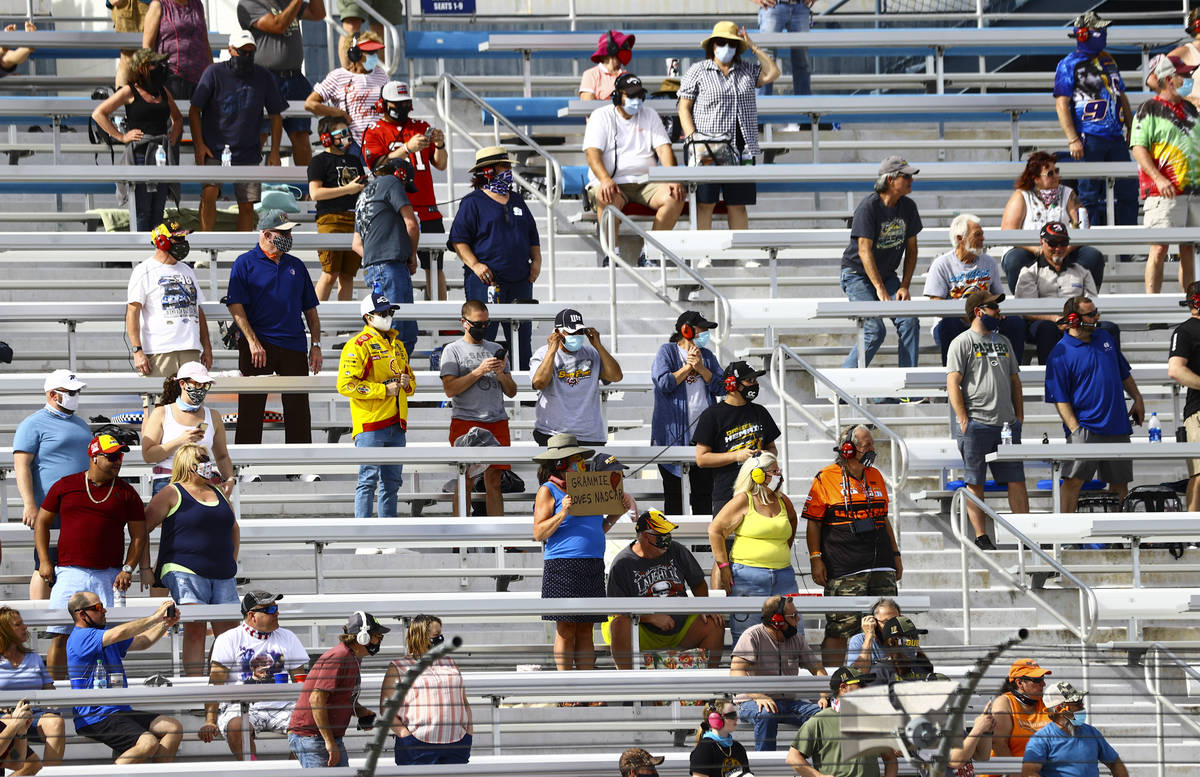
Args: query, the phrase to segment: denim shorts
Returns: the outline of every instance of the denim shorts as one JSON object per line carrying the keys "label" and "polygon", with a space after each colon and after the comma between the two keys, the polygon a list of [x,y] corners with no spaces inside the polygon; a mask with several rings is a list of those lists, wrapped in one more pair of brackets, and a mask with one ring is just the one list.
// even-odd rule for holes
{"label": "denim shorts", "polygon": [[235,603],[239,601],[237,590],[236,577],[221,579],[209,578],[194,574],[177,571],[172,571],[162,575],[162,582],[170,593],[172,599],[178,604],[209,604],[213,605]]}
{"label": "denim shorts", "polygon": [[[957,422],[954,423],[955,438],[964,462],[964,480],[967,484],[982,486],[986,480],[986,472],[989,466],[985,459],[987,454],[994,452],[999,448],[1002,427],[970,420],[965,433],[960,433]],[[1023,462],[996,462],[989,463],[994,480],[998,483],[1024,482],[1025,477]],[[1013,444],[1021,444],[1021,424],[1015,421],[1011,426]]]}
{"label": "denim shorts", "polygon": [[[288,735],[289,749],[296,757],[302,768],[327,768],[328,753],[323,740],[321,736],[303,736],[289,732]],[[343,767],[348,766],[348,757],[341,736],[334,739],[340,751],[339,760],[337,766]]]}
{"label": "denim shorts", "polygon": [[[49,605],[51,609],[67,609],[69,598],[77,592],[86,591],[94,593],[98,596],[105,607],[113,607],[113,583],[120,570],[117,568],[97,569],[69,566],[55,566],[56,581],[51,591]],[[72,624],[51,625],[46,630],[53,634],[69,635],[73,628]]]}

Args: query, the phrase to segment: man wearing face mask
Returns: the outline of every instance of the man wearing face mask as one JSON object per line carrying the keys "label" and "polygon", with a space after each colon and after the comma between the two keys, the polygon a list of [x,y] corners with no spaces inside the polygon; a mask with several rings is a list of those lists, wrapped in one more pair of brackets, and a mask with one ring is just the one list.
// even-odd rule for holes
{"label": "man wearing face mask", "polygon": [[[678,527],[657,510],[641,512],[636,521],[636,539],[616,556],[609,571],[607,593],[608,597],[686,597],[689,587],[694,597],[708,597],[708,589],[703,570],[692,554],[683,544],[672,541],[671,533]],[[687,615],[652,614],[640,616],[639,635],[639,650],[684,650],[699,648],[706,650],[708,668],[715,669],[720,665],[724,636],[723,618],[718,614]],[[632,669],[632,619],[626,615],[615,615],[602,630],[608,631],[614,662],[619,669]]]}
{"label": "man wearing face mask", "polygon": [[[415,377],[411,369],[409,355],[392,326],[392,317],[397,307],[382,293],[372,292],[361,300],[360,309],[364,322],[363,331],[343,346],[338,369],[337,389],[350,403],[355,447],[404,447],[406,442],[408,399],[415,391]],[[372,517],[377,490],[378,517],[397,517],[397,492],[402,483],[402,464],[365,464],[360,467],[355,499],[355,517]]]}
{"label": "man wearing face mask", "polygon": [[596,329],[585,326],[582,315],[574,309],[563,309],[556,314],[554,331],[547,337],[547,345],[538,349],[530,360],[532,387],[540,393],[535,413],[534,438],[543,447],[553,435],[567,433],[572,434],[584,445],[600,446],[606,444],[608,437],[600,394],[600,385],[618,382],[624,377],[620,365],[604,346]]}
{"label": "man wearing face mask", "polygon": [[381,90],[388,81],[387,71],[379,65],[384,45],[381,36],[371,30],[351,39],[347,52],[354,59],[346,61],[345,65],[330,71],[323,80],[314,85],[305,102],[305,109],[318,116],[340,119],[348,123],[352,139],[351,153],[361,158],[364,134],[371,125],[381,118],[376,106]]}
{"label": "man wearing face mask", "polygon": [[[297,225],[287,220],[282,211],[273,209],[264,213],[259,222],[260,237],[256,246],[236,259],[231,270],[226,303],[241,333],[239,341],[239,368],[243,375],[294,375],[318,374],[322,366],[318,301],[308,270],[299,259],[288,253],[292,246],[292,229]],[[304,393],[286,393],[282,395],[286,444],[307,444],[311,442],[311,424],[308,395]],[[267,395],[242,392],[238,400],[238,422],[235,440],[236,444],[261,444],[263,417]],[[305,322],[312,337],[311,346],[306,348]]]}
{"label": "man wearing face mask", "polygon": [[[242,29],[230,34],[228,61],[206,68],[190,101],[189,121],[197,165],[221,166],[224,147],[229,146],[233,165],[258,165],[262,162],[260,128],[262,112],[266,111],[270,125],[271,145],[266,164],[276,166],[280,165],[280,146],[283,129],[282,112],[289,104],[281,95],[273,75],[255,62],[256,40],[249,31]],[[261,183],[234,183],[233,188],[238,207],[237,231],[249,231],[254,223],[254,203],[260,199]],[[219,181],[203,185],[200,209],[200,231],[213,231],[216,221],[216,201],[223,187]]]}
{"label": "man wearing face mask", "polygon": [[[1066,137],[1072,159],[1093,162],[1130,162],[1129,150],[1126,143],[1133,115],[1116,60],[1105,51],[1107,28],[1112,21],[1102,19],[1092,10],[1074,18],[1068,37],[1076,41],[1076,49],[1058,62],[1053,89],[1059,123]],[[1092,227],[1107,225],[1106,184],[1103,179],[1079,180],[1079,202],[1087,210]],[[1138,207],[1137,187],[1131,179],[1118,179],[1114,184],[1115,216],[1117,225],[1136,224]]]}
{"label": "man wearing face mask", "polygon": [[[40,506],[50,488],[60,479],[88,468],[87,447],[92,437],[92,432],[86,421],[76,415],[82,390],[87,386],[71,370],[59,369],[49,374],[44,381],[45,405],[21,421],[16,430],[12,445],[17,486],[23,505],[22,522],[29,528],[34,528]],[[38,573],[41,563],[35,550],[34,571],[29,582],[29,599],[44,600],[50,597],[50,586]],[[52,545],[50,558],[52,565],[57,565],[57,547]],[[50,528],[59,528],[56,521]]]}
{"label": "man wearing face mask", "polygon": [[[983,499],[987,465],[986,456],[999,448],[1003,427],[1008,424],[1014,444],[1019,444],[1023,419],[1023,397],[1019,369],[1019,357],[1008,337],[1001,333],[1002,316],[999,305],[1006,296],[975,290],[965,298],[965,311],[971,321],[970,329],[957,336],[949,346],[947,369],[947,396],[957,421],[956,438],[964,463],[964,480],[968,489],[979,499]],[[1010,509],[1014,513],[1028,513],[1028,502],[1023,464],[1019,462],[991,462],[992,475],[996,482],[1007,485]],[[975,544],[986,551],[996,549],[986,530],[986,520],[981,510],[973,502],[968,502],[968,514],[975,532]]]}
{"label": "man wearing face mask", "polygon": [[303,768],[345,767],[349,763],[343,739],[353,713],[357,716],[359,729],[373,727],[376,715],[358,701],[361,678],[361,662],[364,657],[378,655],[384,635],[391,630],[368,613],[359,610],[349,617],[337,644],[326,652],[313,664],[305,680],[288,727],[289,748]]}
{"label": "man wearing face mask", "polygon": [[1084,702],[1087,693],[1078,691],[1069,683],[1064,681],[1047,686],[1042,697],[1051,723],[1043,727],[1029,739],[1023,758],[1021,777],[1099,777],[1098,763],[1104,763],[1114,777],[1128,777],[1128,771],[1118,754],[1099,730],[1086,722],[1087,718]]}
{"label": "man wearing face mask", "polygon": [[150,235],[155,249],[153,256],[138,264],[132,272],[127,289],[126,334],[132,350],[135,368],[140,374],[164,377],[176,374],[181,364],[198,360],[207,368],[212,367],[212,351],[205,315],[200,306],[205,300],[192,268],[181,261],[189,255],[188,231],[177,222],[169,220],[158,225]]}
{"label": "man wearing face mask", "polygon": [[715,516],[732,497],[735,481],[742,463],[764,451],[777,454],[775,443],[781,432],[769,412],[755,402],[759,393],[758,379],[767,373],[763,370],[756,370],[746,361],[734,361],[727,365],[723,374],[725,393],[724,401],[713,404],[703,411],[696,423],[693,438],[696,448],[696,464],[700,467],[712,469],[712,512]]}
{"label": "man wearing face mask", "polygon": [[645,177],[651,167],[658,166],[675,166],[675,158],[661,119],[655,110],[642,105],[647,92],[637,75],[625,73],[617,78],[612,104],[596,109],[589,118],[583,142],[589,168],[587,195],[598,216],[609,206],[621,209],[632,203],[651,209],[654,213],[653,230],[671,230],[683,209],[685,193],[681,184],[647,183]]}

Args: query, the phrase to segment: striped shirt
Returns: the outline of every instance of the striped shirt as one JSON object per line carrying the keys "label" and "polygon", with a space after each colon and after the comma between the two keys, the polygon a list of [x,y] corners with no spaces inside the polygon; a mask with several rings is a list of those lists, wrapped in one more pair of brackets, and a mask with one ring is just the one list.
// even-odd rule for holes
{"label": "striped shirt", "polygon": [[376,101],[380,98],[381,89],[388,82],[388,75],[381,67],[364,74],[353,73],[340,67],[329,72],[325,79],[315,85],[313,89],[328,106],[345,110],[351,118],[350,131],[355,142],[361,146],[364,131],[381,115],[375,110]]}
{"label": "striped shirt", "polygon": [[[396,722],[407,727],[415,738],[423,742],[431,744],[447,744],[457,742],[467,734],[471,716],[461,673],[453,660],[443,656],[417,678],[398,711]],[[417,662],[410,657],[404,657],[391,663],[402,674]]]}
{"label": "striped shirt", "polygon": [[739,60],[733,63],[728,76],[724,75],[715,60],[707,59],[691,66],[683,77],[678,94],[680,98],[693,99],[692,114],[696,130],[707,135],[727,135],[736,141],[739,128],[746,147],[753,155],[759,154],[756,88],[762,65],[756,60]]}

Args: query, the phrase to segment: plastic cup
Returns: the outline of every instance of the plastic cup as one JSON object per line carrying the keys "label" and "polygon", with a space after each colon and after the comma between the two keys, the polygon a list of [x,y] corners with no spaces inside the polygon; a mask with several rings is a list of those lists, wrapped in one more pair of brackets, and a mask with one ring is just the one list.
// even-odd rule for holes
{"label": "plastic cup", "polygon": [[296,673],[294,676],[295,681],[298,682],[303,683],[307,677],[307,673]]}
{"label": "plastic cup", "polygon": [[289,676],[287,672],[279,672],[273,674],[274,682],[277,684],[284,684],[289,682]]}

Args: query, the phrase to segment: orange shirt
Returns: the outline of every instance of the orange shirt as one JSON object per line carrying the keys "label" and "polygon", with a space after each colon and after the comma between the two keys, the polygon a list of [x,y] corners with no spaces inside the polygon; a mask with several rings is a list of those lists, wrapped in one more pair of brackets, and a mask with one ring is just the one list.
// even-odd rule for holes
{"label": "orange shirt", "polygon": [[[861,479],[849,477],[839,464],[832,464],[822,469],[815,477],[801,515],[812,522],[820,525],[820,548],[830,579],[865,571],[895,569],[894,551],[887,525],[888,497],[886,485],[880,472],[872,466],[866,468]],[[875,530],[856,534],[852,529],[855,519],[870,518]]]}
{"label": "orange shirt", "polygon": [[[1020,711],[1023,705],[1009,692],[1002,695],[1008,698],[1011,712],[1012,724],[1012,731],[1008,739],[1010,751],[1013,756],[1023,756],[1030,738],[1039,730],[1051,722],[1043,702],[1038,698],[1036,711],[1029,713]],[[993,751],[993,756],[998,754]]]}

